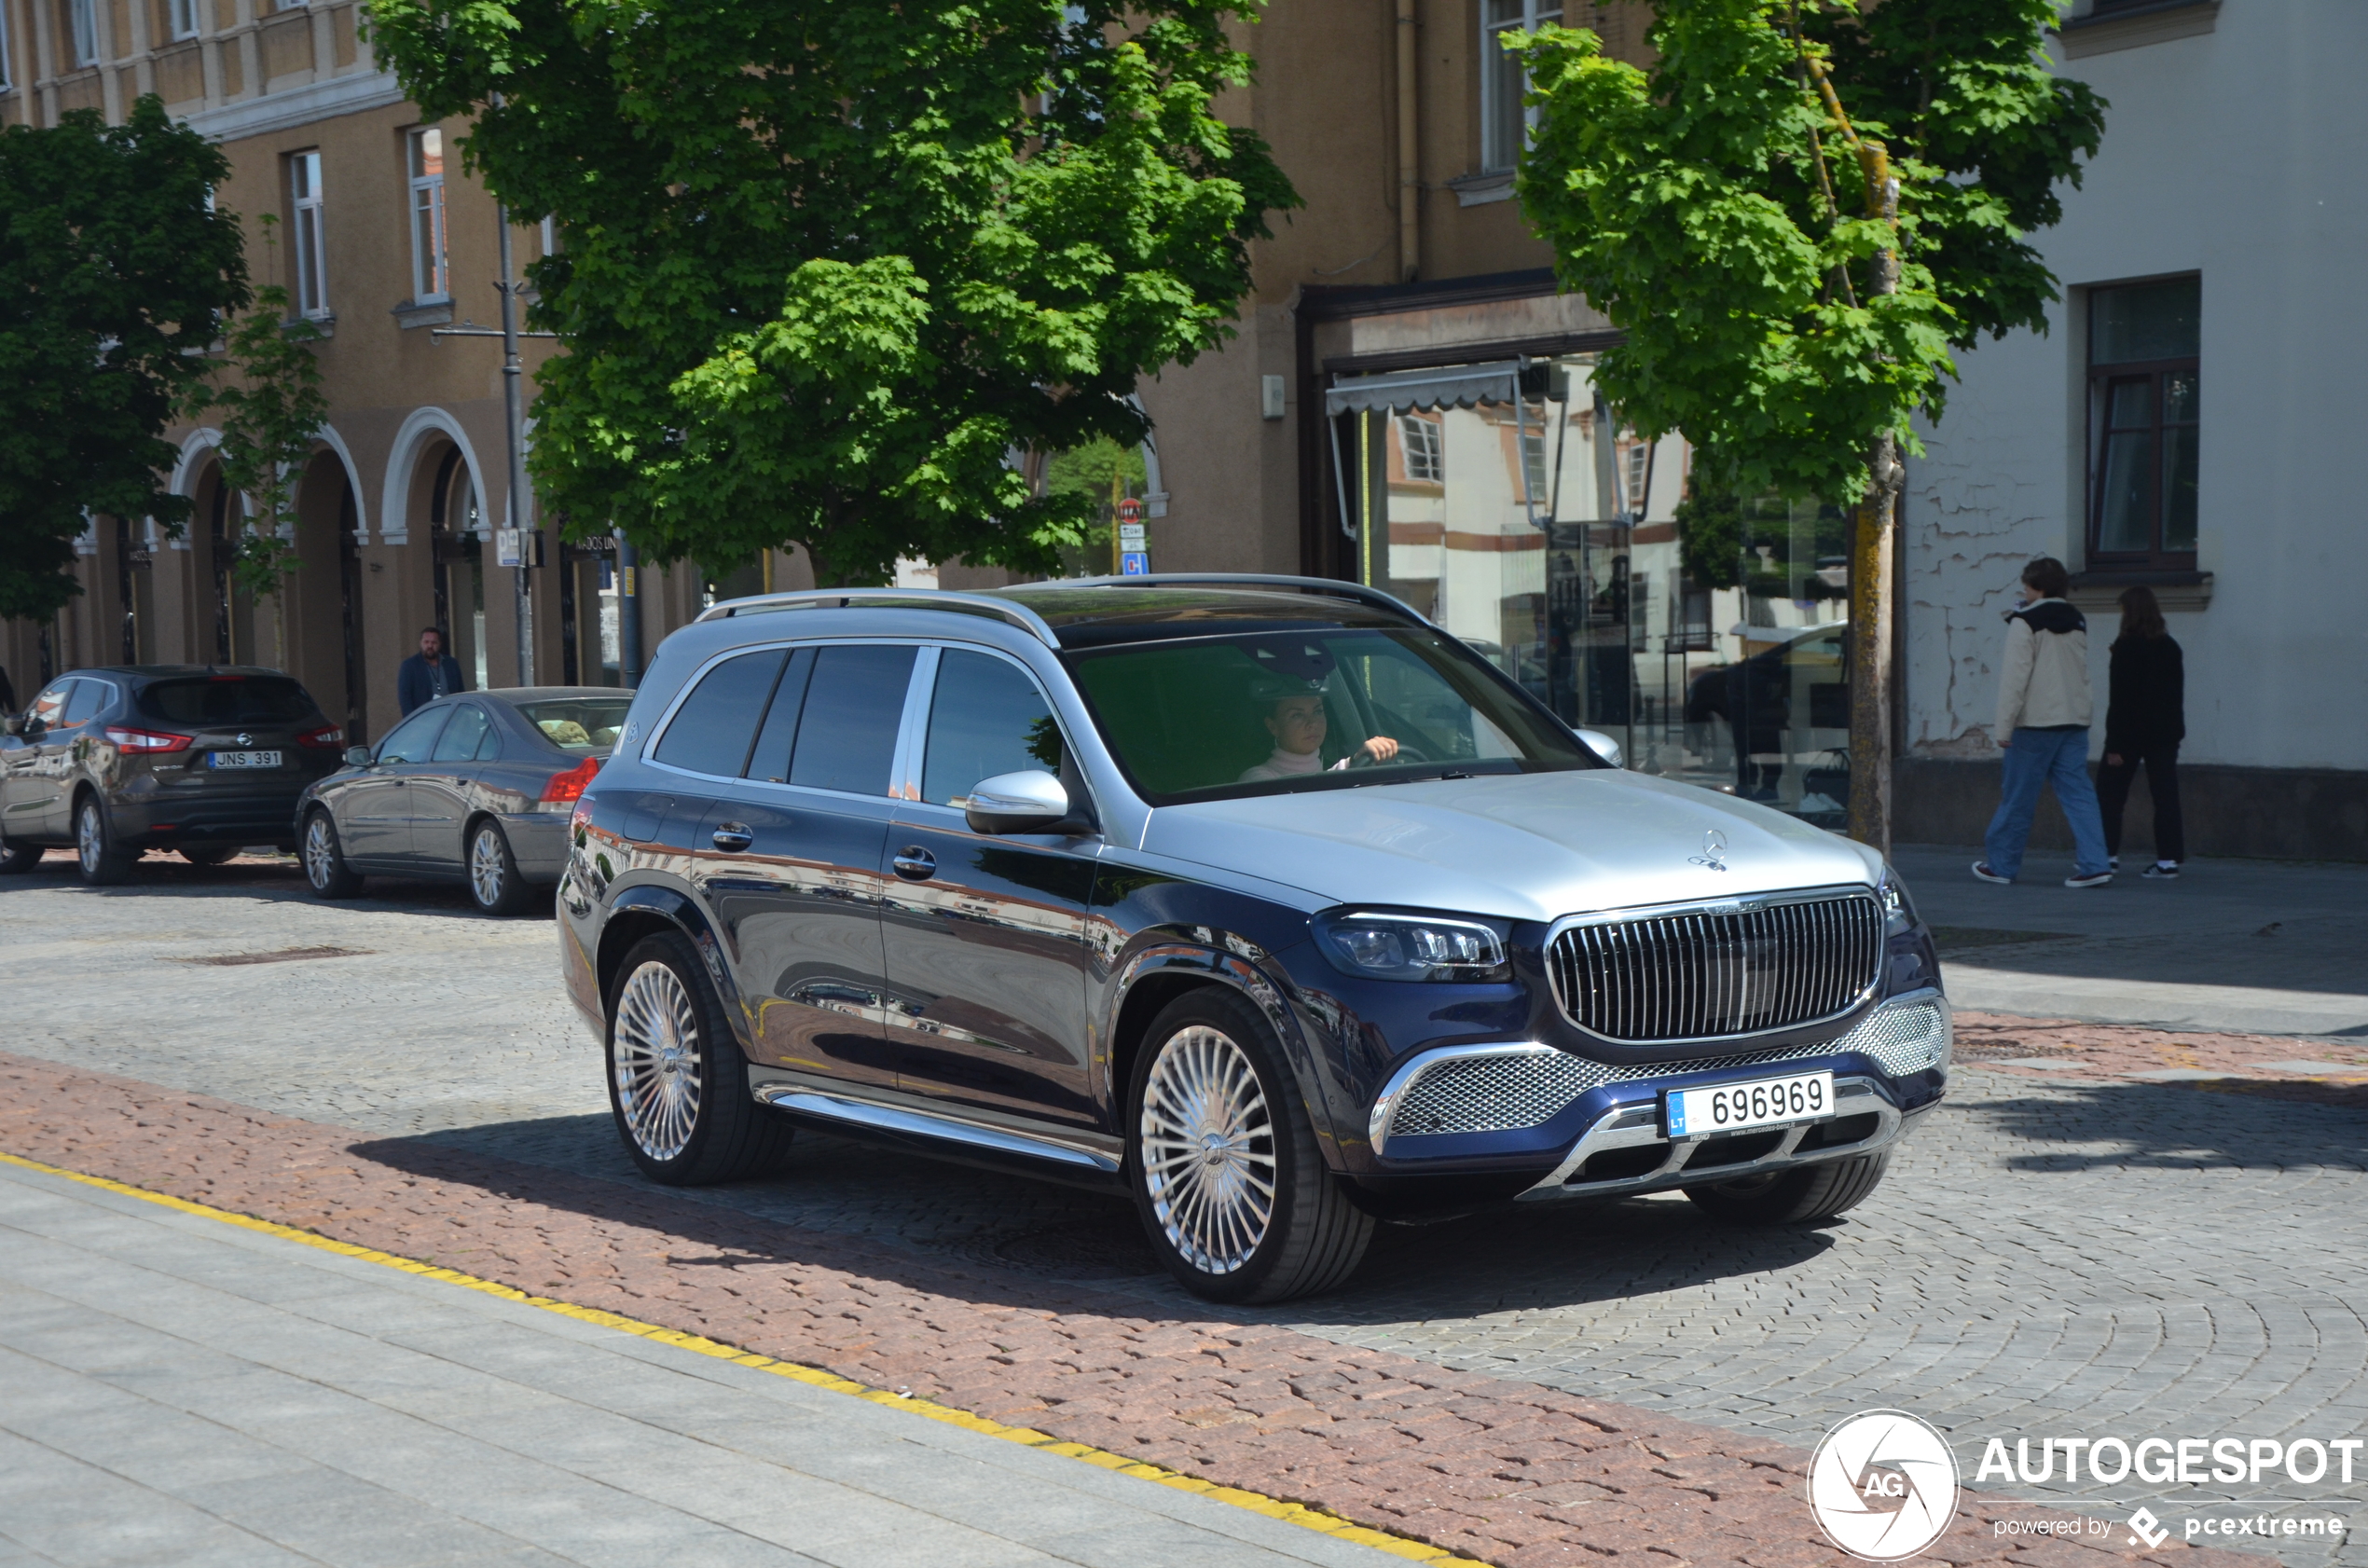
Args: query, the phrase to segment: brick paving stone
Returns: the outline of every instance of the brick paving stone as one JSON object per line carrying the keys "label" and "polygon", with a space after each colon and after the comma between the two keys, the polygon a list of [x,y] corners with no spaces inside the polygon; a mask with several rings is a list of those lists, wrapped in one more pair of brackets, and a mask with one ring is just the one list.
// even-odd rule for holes
{"label": "brick paving stone", "polygon": [[[457,1150],[416,1151],[403,1169],[369,1157],[370,1141],[349,1131],[21,1057],[0,1055],[0,1148],[543,1292],[629,1314],[874,1383],[958,1402],[1083,1443],[1138,1452],[1138,1431],[1161,1432],[1158,1458],[1217,1482],[1275,1493],[1505,1564],[1627,1557],[1687,1562],[1780,1550],[1783,1562],[1830,1561],[1797,1498],[1806,1457],[1795,1450],[1556,1391],[1465,1374],[1266,1326],[1148,1321],[1136,1301],[991,1270],[945,1266],[860,1238],[809,1232],[660,1194]],[[1410,1394],[1446,1395],[1419,1429],[1376,1418],[1328,1420],[1318,1402],[1385,1398],[1402,1383]],[[1967,1562],[2057,1563],[2058,1543],[2017,1541],[1963,1557]],[[1756,1545],[1730,1535],[1735,1508],[1714,1508],[1701,1482],[1714,1475],[1760,1529]],[[1581,1478],[1637,1506],[1577,1507],[1571,1488]],[[2184,1549],[2181,1568],[2234,1568],[2261,1559]],[[1951,1545],[1975,1546],[1981,1523],[1970,1505]],[[688,1267],[716,1260],[732,1265],[728,1287]],[[1258,1389],[1257,1410],[1233,1406],[1230,1383]],[[1177,1375],[1203,1360],[1224,1369],[1226,1379]]]}

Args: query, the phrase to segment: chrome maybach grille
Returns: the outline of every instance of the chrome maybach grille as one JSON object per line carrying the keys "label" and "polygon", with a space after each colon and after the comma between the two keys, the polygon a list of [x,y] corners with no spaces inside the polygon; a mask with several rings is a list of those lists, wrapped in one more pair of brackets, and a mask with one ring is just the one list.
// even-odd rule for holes
{"label": "chrome maybach grille", "polygon": [[1604,1038],[1640,1043],[1715,1038],[1798,1025],[1839,1014],[1875,983],[1884,950],[1884,915],[1873,896],[1849,895],[1576,925],[1562,931],[1549,945],[1548,968],[1559,1004],[1571,1022]]}
{"label": "chrome maybach grille", "polygon": [[1547,1048],[1528,1047],[1503,1053],[1441,1057],[1407,1086],[1384,1131],[1384,1137],[1517,1130],[1543,1125],[1584,1093],[1601,1086],[1677,1076],[1714,1068],[1743,1068],[1862,1051],[1895,1079],[1923,1070],[1948,1059],[1952,1031],[1944,1005],[1931,1000],[1886,1006],[1868,1015],[1838,1039],[1715,1058],[1614,1066]]}

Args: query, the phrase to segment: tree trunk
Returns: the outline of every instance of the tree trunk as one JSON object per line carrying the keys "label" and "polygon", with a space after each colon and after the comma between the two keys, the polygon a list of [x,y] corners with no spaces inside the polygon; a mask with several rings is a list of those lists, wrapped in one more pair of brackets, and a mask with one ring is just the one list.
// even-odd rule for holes
{"label": "tree trunk", "polygon": [[[1869,455],[1869,490],[1855,517],[1851,563],[1850,679],[1851,714],[1849,835],[1888,855],[1891,844],[1893,660],[1892,590],[1897,503],[1904,475],[1894,437],[1888,432],[1877,439]],[[1898,188],[1880,143],[1865,143],[1860,151],[1873,213],[1896,228]],[[1896,250],[1885,250],[1875,256],[1869,298],[1897,293],[1899,270]]]}

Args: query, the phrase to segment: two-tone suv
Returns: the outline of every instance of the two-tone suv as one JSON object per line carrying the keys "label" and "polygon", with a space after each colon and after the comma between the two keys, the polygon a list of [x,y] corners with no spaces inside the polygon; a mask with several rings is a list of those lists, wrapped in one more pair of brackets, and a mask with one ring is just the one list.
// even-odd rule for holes
{"label": "two-tone suv", "polygon": [[83,880],[95,886],[122,881],[141,852],[172,847],[197,864],[218,864],[245,845],[268,843],[293,849],[292,810],[306,786],[338,767],[345,736],[300,683],[281,672],[254,667],[117,666],[78,669],[49,683],[0,736],[0,871],[29,871],[48,846],[73,846]]}
{"label": "two-tone suv", "polygon": [[1753,803],[1629,772],[1442,629],[1374,590],[1303,579],[1157,578],[1038,585],[977,595],[851,591],[778,595],[721,605],[666,640],[635,700],[616,750],[573,814],[558,932],[566,986],[604,1042],[615,1121],[640,1167],[662,1183],[720,1182],[764,1170],[799,1123],[1133,1192],[1156,1251],[1187,1286],[1217,1300],[1273,1300],[1334,1286],[1356,1265],[1377,1218],[1430,1217],[1508,1200],[1535,1203],[1681,1189],[1712,1215],[1750,1224],[1815,1222],[1858,1204],[1881,1178],[1893,1143],[1943,1095],[1952,1032],[1932,943],[1895,873],[1873,851]]}

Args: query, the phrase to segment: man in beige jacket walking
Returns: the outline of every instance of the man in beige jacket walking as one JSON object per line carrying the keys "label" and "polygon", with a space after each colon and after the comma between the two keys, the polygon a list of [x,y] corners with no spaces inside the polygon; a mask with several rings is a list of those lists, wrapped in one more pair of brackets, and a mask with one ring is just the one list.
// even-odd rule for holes
{"label": "man in beige jacket walking", "polygon": [[2084,616],[2067,601],[2069,576],[2059,561],[2044,557],[2031,562],[2021,573],[2023,605],[2010,615],[1994,735],[2004,754],[2002,800],[1985,836],[1985,859],[1974,864],[1973,874],[1989,883],[2012,884],[2019,872],[2041,791],[2051,785],[2073,833],[2076,868],[2064,886],[2078,888],[2102,887],[2112,880],[2098,797],[2086,765],[2093,710]]}

